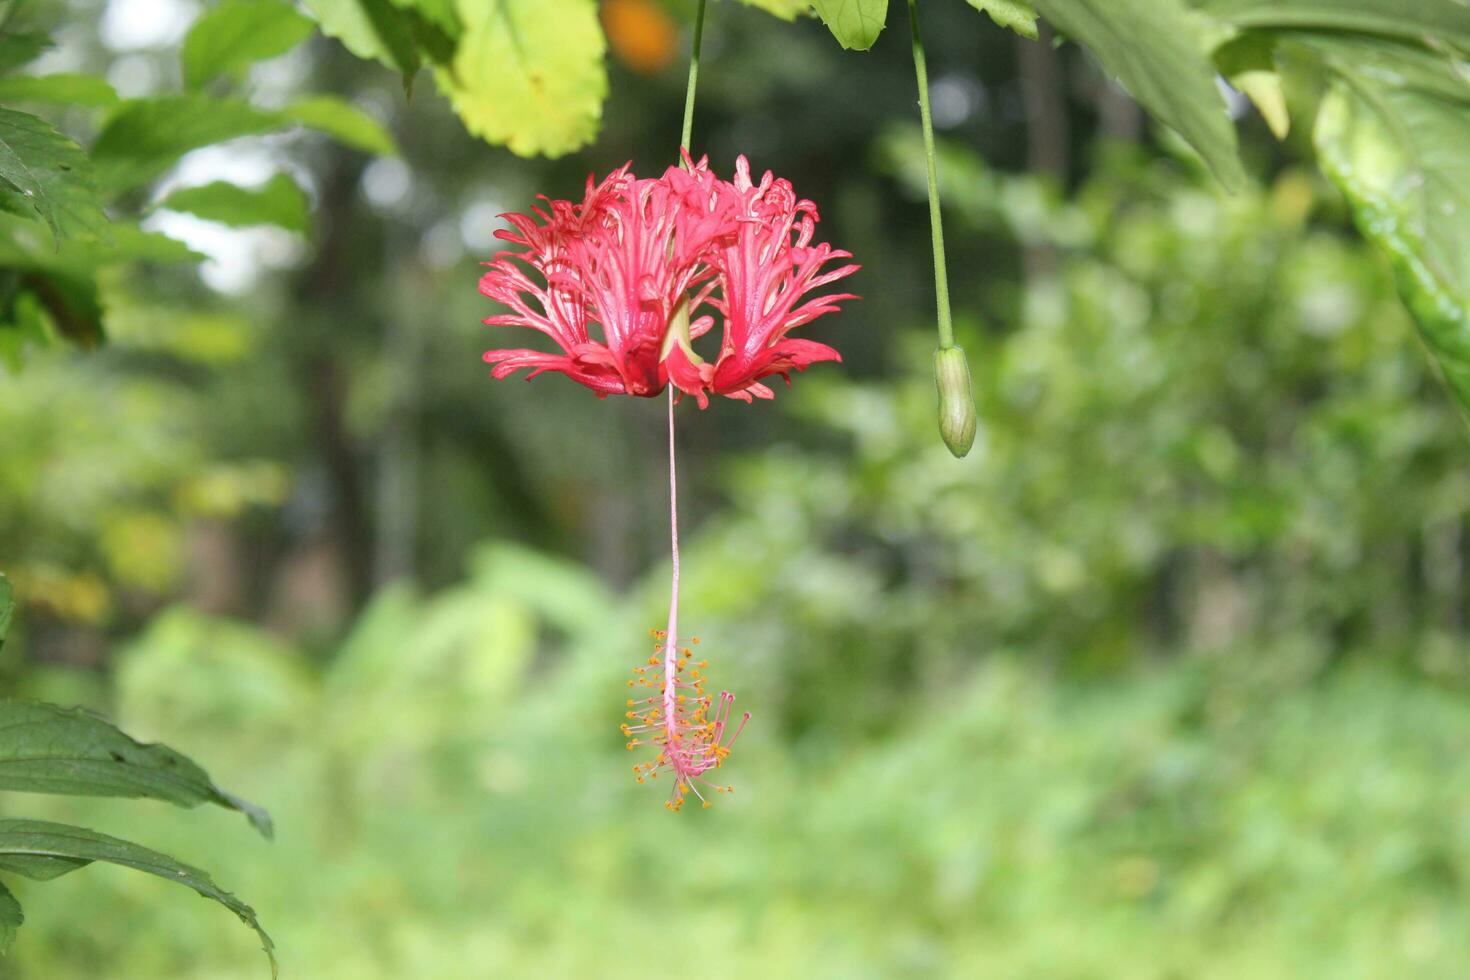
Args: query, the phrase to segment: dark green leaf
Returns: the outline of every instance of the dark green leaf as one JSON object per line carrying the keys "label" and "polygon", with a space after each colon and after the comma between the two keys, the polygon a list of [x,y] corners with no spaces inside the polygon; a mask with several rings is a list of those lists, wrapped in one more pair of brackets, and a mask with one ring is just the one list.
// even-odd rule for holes
{"label": "dark green leaf", "polygon": [[284,117],[331,136],[346,145],[377,155],[396,155],[397,149],[392,138],[380,123],[352,104],[334,96],[318,95],[295,102],[281,111]]}
{"label": "dark green leaf", "polygon": [[1032,40],[1038,39],[1037,12],[1024,0],[967,0],[978,10],[987,13],[994,22]]}
{"label": "dark green leaf", "polygon": [[90,164],[81,149],[39,117],[9,109],[0,108],[0,206],[14,213],[31,214],[47,223],[58,242],[63,236],[96,231],[107,223],[93,189]]}
{"label": "dark green leaf", "polygon": [[105,108],[116,104],[119,98],[111,85],[97,76],[82,74],[54,74],[43,76],[31,76],[23,75],[0,78],[0,102],[28,101]]}
{"label": "dark green leaf", "polygon": [[270,224],[305,235],[309,227],[309,212],[307,199],[293,179],[283,174],[278,174],[259,188],[246,188],[227,182],[219,182],[177,190],[158,206],[172,210],[187,212],[204,219],[235,227]]}
{"label": "dark green leaf", "polygon": [[[455,9],[454,0],[392,0],[393,5],[401,10],[415,13],[439,30],[449,39],[455,39],[459,36],[461,25]],[[796,0],[787,0],[788,3]]]}
{"label": "dark green leaf", "polygon": [[44,51],[52,47],[51,39],[46,35],[35,32],[6,32],[0,33],[0,73],[8,72],[31,62]]}
{"label": "dark green leaf", "polygon": [[227,0],[199,17],[185,38],[181,56],[184,80],[187,87],[199,88],[218,76],[237,77],[251,64],[284,54],[311,35],[314,26],[312,21],[298,12],[293,5],[283,0]]}
{"label": "dark green leaf", "polygon": [[13,941],[19,928],[24,923],[24,914],[18,901],[14,896],[4,885],[0,883],[0,954],[7,952]]}
{"label": "dark green leaf", "polygon": [[1193,0],[1201,9],[1227,23],[1240,28],[1314,28],[1330,32],[1364,32],[1409,40],[1436,39],[1470,51],[1470,6],[1460,0]]}
{"label": "dark green leaf", "polygon": [[144,184],[168,170],[184,154],[199,147],[281,128],[287,122],[280,114],[261,110],[243,101],[190,94],[128,101],[121,104],[109,117],[91,149],[100,184],[110,192],[121,192]]}
{"label": "dark green leaf", "polygon": [[813,7],[834,36],[845,49],[866,50],[872,47],[883,28],[886,20],[888,0],[812,0]]}
{"label": "dark green leaf", "polygon": [[376,60],[406,77],[413,75],[421,65],[415,42],[413,18],[407,13],[394,7],[388,0],[302,0],[308,10],[317,21],[323,33],[340,41],[355,55],[361,58]]}
{"label": "dark green leaf", "polygon": [[84,867],[91,862],[81,859],[40,854],[22,854],[10,853],[0,850],[0,871],[7,871],[35,880],[45,881],[53,879]]}
{"label": "dark green leaf", "polygon": [[435,77],[469,130],[491,142],[506,145],[516,154],[560,156],[590,142],[596,134],[607,89],[603,36],[595,5],[585,0],[495,0],[491,3],[463,5],[460,10],[467,18],[452,69],[436,69]]}
{"label": "dark green leaf", "polygon": [[1034,7],[1065,35],[1087,47],[1106,71],[1115,76],[1143,107],[1177,132],[1199,152],[1217,178],[1229,189],[1239,188],[1246,178],[1237,153],[1236,135],[1215,82],[1215,72],[1203,52],[1197,25],[1179,0],[1034,0]]}
{"label": "dark green leaf", "polygon": [[221,791],[198,764],[164,745],[139,743],[103,719],[81,709],[68,709],[40,702],[0,700],[0,789],[56,794],[156,799],[187,807],[210,803],[241,811],[266,838],[273,834],[269,817],[263,810]]}
{"label": "dark green leaf", "polygon": [[190,888],[202,896],[224,905],[258,935],[269,958],[273,977],[277,974],[273,943],[261,927],[253,910],[246,904],[214,884],[206,873],[167,856],[132,843],[81,828],[45,821],[8,819],[0,821],[0,868],[34,877],[35,861],[42,860],[70,864],[73,869],[95,861],[102,861],[154,875]]}
{"label": "dark green leaf", "polygon": [[22,308],[46,318],[56,331],[82,346],[93,347],[103,339],[102,308],[97,279],[100,269],[131,261],[169,262],[196,261],[203,257],[180,242],[157,233],[145,232],[132,223],[114,223],[108,226],[106,239],[67,239],[55,250],[36,223],[0,213],[0,265],[17,271],[24,296],[33,301]]}

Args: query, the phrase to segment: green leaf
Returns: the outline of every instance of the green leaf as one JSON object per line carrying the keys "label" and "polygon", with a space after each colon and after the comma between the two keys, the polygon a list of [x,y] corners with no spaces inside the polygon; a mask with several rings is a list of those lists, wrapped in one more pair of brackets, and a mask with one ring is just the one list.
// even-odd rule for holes
{"label": "green leaf", "polygon": [[165,172],[188,151],[234,138],[266,132],[283,127],[288,122],[281,114],[265,111],[236,99],[216,99],[198,93],[125,101],[107,119],[91,150],[101,186],[115,193],[141,186]]}
{"label": "green leaf", "polygon": [[1228,190],[1242,186],[1246,178],[1237,151],[1236,135],[1215,82],[1215,72],[1202,51],[1199,26],[1179,0],[1033,0],[1035,8],[1064,34],[1087,47],[1106,71],[1114,76],[1146,110],[1179,133],[1202,156],[1213,173]]}
{"label": "green leaf", "polygon": [[323,33],[338,40],[358,57],[378,61],[406,77],[415,73],[421,64],[415,41],[413,18],[406,12],[396,8],[387,0],[303,0],[305,6],[318,23]]}
{"label": "green leaf", "polygon": [[888,0],[812,0],[812,4],[820,17],[834,36],[844,48],[855,50],[869,50],[885,26]]}
{"label": "green leaf", "polygon": [[18,930],[24,921],[24,914],[18,901],[14,896],[4,885],[0,883],[0,954],[6,953],[12,944]]}
{"label": "green leaf", "polygon": [[210,803],[242,812],[263,836],[270,838],[273,832],[269,816],[262,809],[230,795],[212,783],[207,773],[189,758],[163,745],[139,743],[100,717],[80,709],[68,709],[41,702],[0,700],[0,789],[51,794],[155,799],[187,807]]}
{"label": "green leaf", "polygon": [[31,62],[43,52],[53,46],[51,39],[46,35],[36,32],[6,32],[0,33],[0,73],[6,73]]}
{"label": "green leaf", "polygon": [[1000,26],[1010,29],[1023,36],[1033,40],[1038,38],[1037,14],[1030,4],[1021,0],[967,0],[977,10],[987,13],[994,22]]}
{"label": "green leaf", "polygon": [[371,154],[390,156],[397,155],[397,148],[391,136],[379,122],[352,104],[335,96],[320,95],[294,102],[280,112],[284,117],[331,136],[342,143]]}
{"label": "green leaf", "polygon": [[198,89],[219,76],[239,77],[251,64],[284,54],[309,36],[315,27],[313,21],[298,12],[293,5],[283,0],[227,0],[199,17],[185,37],[181,57],[185,86]]}
{"label": "green leaf", "polygon": [[12,621],[14,609],[14,600],[12,587],[8,579],[0,574],[0,650],[2,650]]}
{"label": "green leaf", "polygon": [[26,101],[105,108],[117,104],[118,97],[114,89],[103,79],[92,75],[64,73],[41,76],[12,76],[0,79],[0,102]]}
{"label": "green leaf", "polygon": [[67,866],[71,871],[95,861],[102,861],[153,875],[189,887],[202,896],[226,907],[257,934],[270,961],[272,976],[277,974],[273,943],[259,923],[255,913],[247,904],[215,885],[206,873],[162,854],[129,842],[77,827],[45,821],[6,819],[0,821],[0,867],[31,877],[39,877],[34,870]]}
{"label": "green leaf", "polygon": [[1363,32],[1414,41],[1431,38],[1470,50],[1470,5],[1460,0],[1193,0],[1201,10],[1239,28],[1314,28],[1332,32]]}
{"label": "green leaf", "polygon": [[64,236],[97,230],[107,224],[92,186],[91,170],[86,156],[74,142],[59,133],[45,121],[30,114],[0,107],[0,206],[13,213],[33,214],[48,225],[57,242]]}
{"label": "green leaf", "polygon": [[607,90],[603,36],[594,2],[586,0],[461,0],[460,11],[464,29],[451,69],[437,69],[434,76],[470,132],[520,155],[560,156],[590,142],[596,135]]}
{"label": "green leaf", "polygon": [[201,218],[234,227],[244,227],[266,224],[275,225],[300,234],[306,234],[309,229],[309,211],[307,199],[293,179],[283,174],[278,174],[259,188],[247,188],[223,181],[177,190],[158,206],[171,210],[191,213]]}
{"label": "green leaf", "polygon": [[1401,293],[1458,402],[1470,413],[1470,87],[1460,80],[1455,66],[1416,48],[1379,42],[1373,49],[1327,37],[1310,39],[1309,44],[1325,54],[1336,76],[1320,106],[1313,135],[1322,169],[1347,197],[1360,230],[1387,253]]}

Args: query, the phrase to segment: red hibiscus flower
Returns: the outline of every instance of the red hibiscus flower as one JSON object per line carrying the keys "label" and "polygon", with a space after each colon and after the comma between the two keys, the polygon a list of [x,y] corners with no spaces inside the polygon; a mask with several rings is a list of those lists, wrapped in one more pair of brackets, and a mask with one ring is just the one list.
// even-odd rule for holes
{"label": "red hibiscus flower", "polygon": [[[661,179],[636,179],[625,166],[597,185],[590,178],[583,203],[547,200],[548,209],[505,216],[513,227],[496,235],[521,249],[498,253],[481,279],[480,291],[512,311],[485,319],[485,324],[526,326],[548,335],[560,351],[492,350],[484,355],[497,379],[528,368],[530,378],[547,371],[562,373],[599,394],[657,395],[669,381],[706,407],[710,393],[745,400],[774,397],[762,378],[802,369],[820,361],[841,359],[828,345],[786,336],[793,329],[834,310],[853,294],[807,295],[858,270],[854,263],[823,271],[824,266],[851,254],[811,240],[819,217],[812,202],[797,199],[790,183],[767,172],[758,186],[751,181],[747,160],[739,158],[734,182],[716,179],[703,159],[697,165],[686,157],[685,168],[670,168]],[[710,363],[696,353],[691,342],[713,327],[713,316],[698,314],[707,303],[724,320],[720,354]],[[595,323],[602,337],[595,340],[588,327]]]}

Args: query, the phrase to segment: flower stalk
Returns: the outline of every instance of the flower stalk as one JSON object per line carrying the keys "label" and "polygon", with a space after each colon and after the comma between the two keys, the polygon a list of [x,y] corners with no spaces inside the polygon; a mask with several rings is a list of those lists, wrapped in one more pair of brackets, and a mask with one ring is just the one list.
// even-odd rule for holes
{"label": "flower stalk", "polygon": [[681,132],[680,153],[681,159],[690,148],[692,136],[692,127],[706,4],[706,0],[698,0],[695,18],[691,50],[691,56],[686,91],[685,107]]}
{"label": "flower stalk", "polygon": [[958,458],[966,455],[972,447],[977,427],[977,419],[968,367],[962,349],[955,344],[949,290],[926,59],[918,18],[917,0],[907,0],[926,163],[936,299],[939,346],[935,356],[936,380],[941,437],[952,454]]}

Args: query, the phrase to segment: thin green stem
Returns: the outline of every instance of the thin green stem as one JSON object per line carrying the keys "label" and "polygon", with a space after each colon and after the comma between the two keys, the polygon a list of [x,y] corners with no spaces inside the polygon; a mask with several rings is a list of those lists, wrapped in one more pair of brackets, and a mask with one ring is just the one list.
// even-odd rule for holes
{"label": "thin green stem", "polygon": [[680,146],[681,151],[689,151],[691,143],[692,129],[705,11],[706,0],[698,0],[693,36]]}
{"label": "thin green stem", "polygon": [[908,0],[909,17],[912,33],[912,47],[919,97],[921,120],[926,159],[937,311],[939,341],[941,349],[952,347],[954,342],[943,234],[932,120],[925,54],[918,21],[917,0]]}

